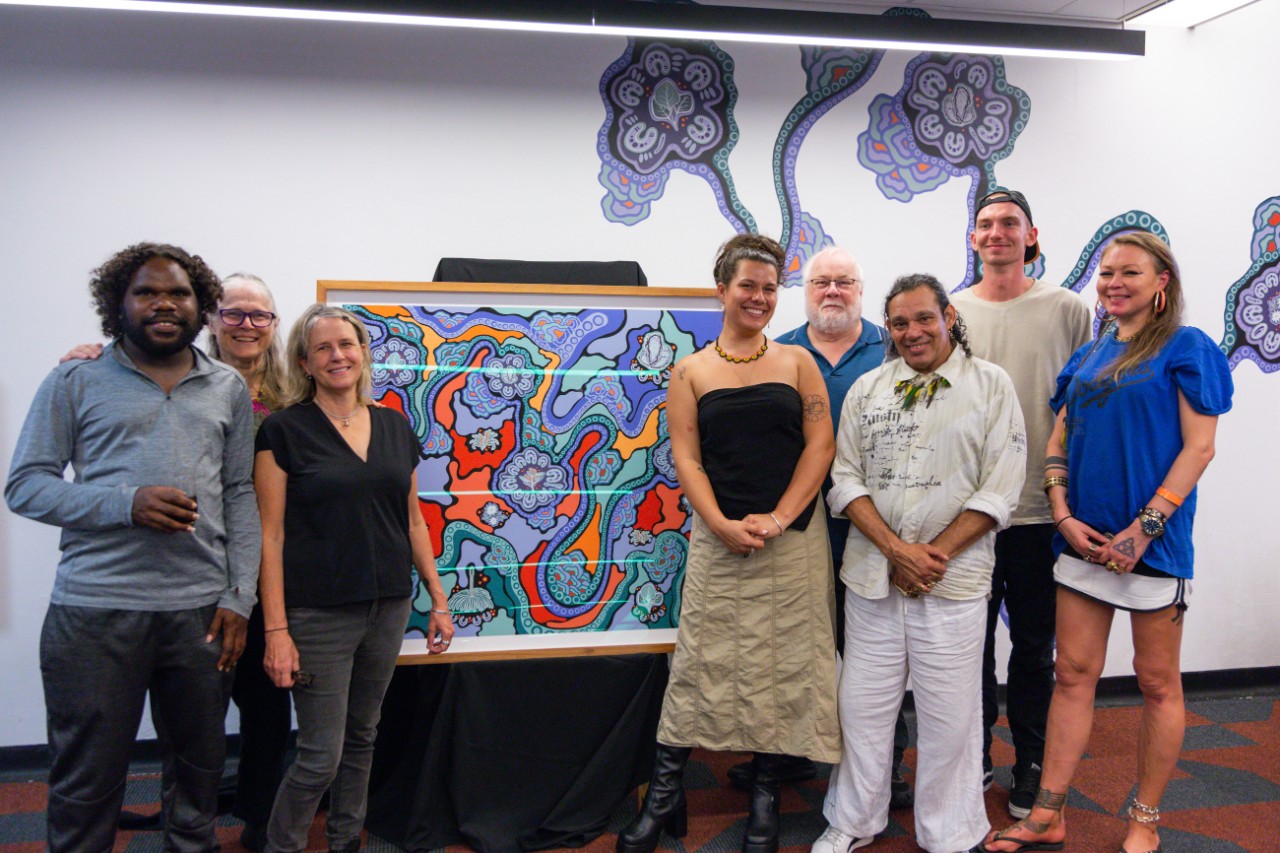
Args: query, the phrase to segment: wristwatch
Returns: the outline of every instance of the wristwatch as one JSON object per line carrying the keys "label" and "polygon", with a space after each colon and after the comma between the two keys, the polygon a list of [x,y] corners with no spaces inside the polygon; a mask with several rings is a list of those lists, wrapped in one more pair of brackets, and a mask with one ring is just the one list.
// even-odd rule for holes
{"label": "wristwatch", "polygon": [[1152,538],[1157,538],[1163,535],[1166,526],[1167,518],[1162,512],[1148,506],[1143,509],[1138,515],[1141,529],[1144,534]]}

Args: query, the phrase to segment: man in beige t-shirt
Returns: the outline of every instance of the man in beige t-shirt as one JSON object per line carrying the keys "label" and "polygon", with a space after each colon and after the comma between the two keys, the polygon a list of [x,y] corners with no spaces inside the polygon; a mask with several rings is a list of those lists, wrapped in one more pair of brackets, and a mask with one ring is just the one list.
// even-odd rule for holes
{"label": "man in beige t-shirt", "polygon": [[1048,402],[1055,389],[1057,375],[1072,353],[1091,338],[1092,320],[1088,306],[1077,293],[1027,277],[1024,267],[1039,255],[1038,236],[1026,198],[1017,191],[995,190],[977,201],[971,244],[982,262],[982,280],[954,295],[953,302],[967,325],[974,355],[1004,367],[1014,382],[1025,421],[1028,451],[1026,480],[1010,527],[998,533],[983,663],[984,789],[992,783],[991,730],[998,716],[994,639],[1002,602],[1007,610],[1012,647],[1008,663],[1007,712],[1016,754],[1008,811],[1018,819],[1029,814],[1039,785],[1048,709],[1053,690],[1055,598],[1052,515],[1041,489],[1046,447],[1054,420]]}

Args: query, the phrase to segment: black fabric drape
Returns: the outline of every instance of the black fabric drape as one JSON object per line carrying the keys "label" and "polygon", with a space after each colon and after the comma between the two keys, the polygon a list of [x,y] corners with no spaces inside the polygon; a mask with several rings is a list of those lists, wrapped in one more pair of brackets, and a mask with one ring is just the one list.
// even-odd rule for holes
{"label": "black fabric drape", "polygon": [[553,262],[445,257],[440,260],[432,279],[438,282],[476,282],[599,285],[612,286],[647,286],[647,279],[639,264],[631,261],[597,262],[574,261],[568,262]]}
{"label": "black fabric drape", "polygon": [[665,655],[628,656],[505,661],[401,668],[392,683],[379,731],[367,821],[370,831],[413,852],[465,842],[481,853],[509,853],[585,845],[604,831],[611,813],[634,788],[647,779],[653,760],[656,728],[668,674]]}

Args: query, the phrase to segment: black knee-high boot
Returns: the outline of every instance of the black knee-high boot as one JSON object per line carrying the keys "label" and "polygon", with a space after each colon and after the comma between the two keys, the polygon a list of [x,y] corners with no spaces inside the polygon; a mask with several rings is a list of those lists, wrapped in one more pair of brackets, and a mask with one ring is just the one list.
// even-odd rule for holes
{"label": "black knee-high boot", "polygon": [[742,846],[742,853],[777,853],[779,845],[779,826],[780,808],[779,775],[788,757],[761,753],[754,753],[754,779],[749,798],[749,813]]}
{"label": "black knee-high boot", "polygon": [[663,829],[674,838],[683,838],[687,833],[687,811],[683,780],[683,772],[691,751],[689,747],[673,747],[659,743],[652,778],[639,815],[618,836],[616,853],[652,853],[656,848]]}

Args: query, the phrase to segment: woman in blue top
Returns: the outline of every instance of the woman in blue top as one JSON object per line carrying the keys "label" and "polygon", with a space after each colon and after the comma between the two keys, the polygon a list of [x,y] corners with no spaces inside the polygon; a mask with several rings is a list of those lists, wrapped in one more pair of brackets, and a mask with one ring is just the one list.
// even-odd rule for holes
{"label": "woman in blue top", "polygon": [[1063,370],[1051,406],[1059,413],[1047,453],[1045,485],[1057,527],[1057,683],[1050,710],[1041,787],[1030,815],[977,846],[974,851],[1050,851],[1063,849],[1066,830],[1063,808],[1072,775],[1089,741],[1095,688],[1105,662],[1107,642],[1116,608],[1130,611],[1135,673],[1144,698],[1138,743],[1138,784],[1121,853],[1159,852],[1158,805],[1178,760],[1185,724],[1179,652],[1193,562],[1192,527],[1196,503],[1196,484],[1213,456],[1217,416],[1229,410],[1233,388],[1226,357],[1202,331],[1181,325],[1182,291],[1176,263],[1166,243],[1142,231],[1117,237],[1103,254],[1098,277],[1099,306],[1109,315],[1099,338],[1075,352]]}

